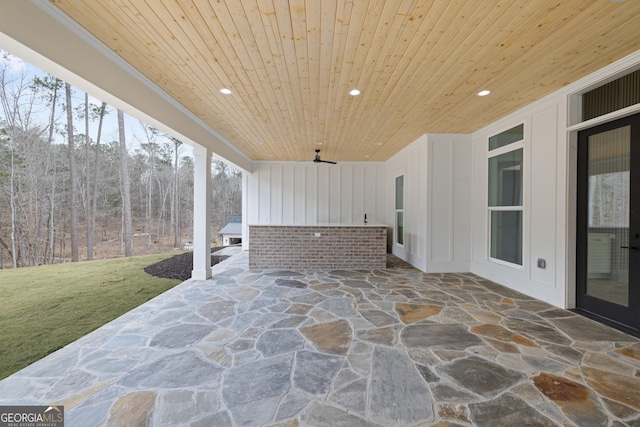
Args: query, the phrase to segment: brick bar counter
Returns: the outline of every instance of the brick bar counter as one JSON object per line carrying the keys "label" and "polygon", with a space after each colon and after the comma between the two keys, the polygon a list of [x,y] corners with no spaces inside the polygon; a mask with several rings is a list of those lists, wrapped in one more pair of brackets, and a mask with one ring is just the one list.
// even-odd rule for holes
{"label": "brick bar counter", "polygon": [[359,269],[386,268],[387,226],[374,224],[360,225],[331,225],[292,226],[288,225],[249,225],[249,269],[335,269],[342,268]]}

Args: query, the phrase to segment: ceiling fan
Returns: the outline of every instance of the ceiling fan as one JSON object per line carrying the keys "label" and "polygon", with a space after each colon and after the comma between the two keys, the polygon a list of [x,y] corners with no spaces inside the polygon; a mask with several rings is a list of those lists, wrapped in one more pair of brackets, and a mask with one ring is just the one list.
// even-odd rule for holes
{"label": "ceiling fan", "polygon": [[337,162],[322,160],[321,161],[320,154],[320,149],[315,149],[315,154],[316,152],[313,162],[318,163],[322,163],[337,164]]}

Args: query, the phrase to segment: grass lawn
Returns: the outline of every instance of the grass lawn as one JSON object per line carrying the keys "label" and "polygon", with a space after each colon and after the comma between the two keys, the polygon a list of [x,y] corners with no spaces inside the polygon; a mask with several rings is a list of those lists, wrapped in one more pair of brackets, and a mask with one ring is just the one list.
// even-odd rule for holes
{"label": "grass lawn", "polygon": [[125,258],[101,260],[5,270],[0,270],[0,380],[72,342],[178,284],[180,280],[156,278],[144,272],[144,267],[176,254],[172,253]]}

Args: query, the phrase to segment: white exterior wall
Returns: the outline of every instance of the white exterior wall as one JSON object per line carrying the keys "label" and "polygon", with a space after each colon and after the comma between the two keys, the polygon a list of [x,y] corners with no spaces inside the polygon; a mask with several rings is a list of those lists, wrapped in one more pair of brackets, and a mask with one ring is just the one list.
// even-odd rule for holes
{"label": "white exterior wall", "polygon": [[369,223],[385,224],[385,164],[370,162],[341,162],[336,165],[295,162],[278,163],[274,162],[256,162],[253,166],[253,172],[246,175],[245,189],[247,208],[245,224],[280,225],[363,224],[365,212]]}
{"label": "white exterior wall", "polygon": [[429,134],[428,192],[427,231],[428,253],[427,272],[469,272],[471,256],[472,182],[472,164],[471,135]]}
{"label": "white exterior wall", "polygon": [[404,174],[404,245],[398,245],[393,238],[393,253],[418,268],[426,272],[468,272],[470,268],[471,252],[471,136],[467,135],[425,134],[388,161],[388,224],[393,225],[395,218],[394,202],[395,198],[395,178]]}
{"label": "white exterior wall", "polygon": [[[391,158],[387,163],[387,200],[385,204],[387,215],[386,223],[391,227],[389,234],[392,240],[392,253],[420,269],[426,272],[427,258],[427,180],[428,142],[425,134],[417,140]],[[395,220],[395,178],[404,174],[404,245],[398,245],[394,230]]]}
{"label": "white exterior wall", "polygon": [[[575,266],[576,170],[577,166],[576,145],[578,131],[640,111],[640,104],[582,123],[578,123],[578,95],[640,67],[640,55],[639,51],[508,116],[473,134],[473,220],[472,255],[471,272],[563,308],[575,308]],[[502,264],[489,260],[487,195],[488,138],[521,123],[525,125],[524,163],[523,266],[519,267]],[[546,269],[537,268],[538,258],[546,259]]]}
{"label": "white exterior wall", "polygon": [[[567,146],[566,127],[560,124],[566,123],[566,108],[565,97],[559,96],[548,102],[502,120],[478,132],[473,135],[473,261],[471,265],[472,272],[558,306],[565,306],[565,253],[567,225],[566,221],[567,193]],[[523,266],[516,266],[489,260],[489,215],[487,207],[488,187],[487,171],[489,154],[488,139],[494,135],[524,122],[523,197]],[[537,268],[537,259],[545,259],[546,269]]]}
{"label": "white exterior wall", "polygon": [[[421,137],[387,162],[388,224],[394,224],[394,205],[395,177],[404,175],[405,197],[404,215],[405,245],[397,245],[393,239],[393,253],[425,272],[472,272],[558,306],[565,306],[566,281],[567,209],[567,156],[568,150],[566,126],[566,96],[556,96],[545,103],[510,116],[472,135],[427,134]],[[488,138],[521,123],[525,123],[523,267],[505,265],[489,260],[487,195],[488,191],[487,165],[488,161]],[[536,268],[538,258],[546,259],[546,269]]]}

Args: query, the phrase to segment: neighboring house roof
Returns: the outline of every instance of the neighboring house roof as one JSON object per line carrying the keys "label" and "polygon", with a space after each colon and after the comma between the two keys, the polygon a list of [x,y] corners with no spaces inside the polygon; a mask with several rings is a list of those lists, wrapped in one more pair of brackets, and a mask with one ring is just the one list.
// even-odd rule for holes
{"label": "neighboring house roof", "polygon": [[225,225],[220,231],[219,234],[224,235],[242,235],[242,215],[238,214],[236,215],[231,215],[229,216]]}
{"label": "neighboring house roof", "polygon": [[242,224],[240,223],[228,223],[220,230],[219,234],[224,235],[241,235],[242,233]]}

